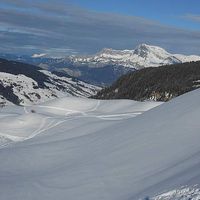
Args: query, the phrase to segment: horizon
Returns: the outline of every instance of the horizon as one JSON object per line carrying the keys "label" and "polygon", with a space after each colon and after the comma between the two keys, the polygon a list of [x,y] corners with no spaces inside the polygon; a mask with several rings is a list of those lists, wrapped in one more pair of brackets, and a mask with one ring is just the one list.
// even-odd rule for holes
{"label": "horizon", "polygon": [[198,14],[200,10],[200,2],[193,0],[186,0],[180,1],[176,0],[164,2],[157,0],[147,1],[149,0],[126,0],[122,1],[106,0],[99,1],[83,0],[59,0],[41,1],[37,0],[33,2],[29,0],[2,0],[0,4],[0,22],[1,26],[0,31],[0,39],[1,43],[0,52],[4,53],[24,55],[43,54],[56,57],[61,57],[69,55],[91,55],[100,51],[104,48],[110,48],[120,50],[129,49],[133,49],[138,45],[144,43],[152,46],[158,46],[171,53],[178,53],[188,55],[200,55],[200,15]]}
{"label": "horizon", "polygon": [[[139,46],[144,45],[152,47],[157,47],[162,49],[166,51],[167,50],[159,46],[146,44],[147,43],[142,43],[138,45],[131,49],[120,49],[106,48],[106,47],[102,49],[99,51],[95,52],[91,54],[75,54],[63,55],[57,56],[45,53],[41,53],[25,54],[18,54],[8,53],[0,52],[1,55],[3,55],[16,56],[21,57],[26,56],[34,58],[50,58],[59,59],[64,58],[68,56],[76,56],[81,57],[94,56],[98,54],[99,53],[100,53],[105,50],[122,51],[132,51],[138,48]],[[179,54],[179,52],[171,53],[173,52],[167,51],[169,53],[173,55],[174,54]],[[190,54],[188,55],[191,56],[200,56],[200,55]],[[187,56],[187,54],[180,54],[183,55]]]}

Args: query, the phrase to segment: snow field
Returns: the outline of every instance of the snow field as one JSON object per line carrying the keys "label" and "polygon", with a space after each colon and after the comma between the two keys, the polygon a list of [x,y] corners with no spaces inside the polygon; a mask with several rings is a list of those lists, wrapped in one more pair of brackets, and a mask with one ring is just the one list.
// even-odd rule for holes
{"label": "snow field", "polygon": [[[194,186],[200,183],[199,174],[200,160],[200,148],[199,144],[200,136],[199,132],[200,128],[199,120],[200,116],[200,90],[196,90],[179,97],[167,103],[160,105],[149,102],[142,103],[124,100],[104,101],[76,98],[64,98],[36,106],[29,107],[12,110],[10,106],[0,113],[5,115],[0,120],[0,126],[4,127],[4,134],[15,136],[19,135],[25,137],[25,141],[12,143],[0,149],[0,158],[2,162],[0,166],[0,199],[9,200],[30,200],[34,199],[63,200],[134,200],[143,199],[148,196],[154,200],[185,200],[189,198],[198,199],[199,191]],[[9,124],[5,125],[6,117],[16,129],[20,130],[17,135]],[[28,116],[27,125],[23,122]],[[35,109],[35,113],[30,113],[31,109]],[[17,116],[12,116],[14,111]],[[186,189],[180,188],[187,185]]]}

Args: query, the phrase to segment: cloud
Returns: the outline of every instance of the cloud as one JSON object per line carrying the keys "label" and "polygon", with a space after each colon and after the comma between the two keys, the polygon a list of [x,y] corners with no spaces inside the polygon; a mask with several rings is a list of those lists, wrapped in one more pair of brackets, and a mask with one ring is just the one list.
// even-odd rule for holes
{"label": "cloud", "polygon": [[53,0],[48,0],[48,4],[45,0],[26,1],[22,0],[1,0],[0,7],[0,37],[1,47],[4,51],[22,53],[47,53],[56,55],[61,54],[61,55],[77,53],[84,54],[90,54],[98,51],[105,47],[120,49],[132,49],[140,43],[147,43],[161,46],[173,52],[186,53],[195,53],[200,54],[199,45],[200,47],[200,32],[196,31],[181,30],[174,27],[165,26],[157,22],[148,20],[140,17],[122,15],[110,13],[100,13],[84,9],[73,5],[71,1]]}
{"label": "cloud", "polygon": [[187,14],[187,15],[182,16],[181,18],[195,22],[200,23],[200,15]]}

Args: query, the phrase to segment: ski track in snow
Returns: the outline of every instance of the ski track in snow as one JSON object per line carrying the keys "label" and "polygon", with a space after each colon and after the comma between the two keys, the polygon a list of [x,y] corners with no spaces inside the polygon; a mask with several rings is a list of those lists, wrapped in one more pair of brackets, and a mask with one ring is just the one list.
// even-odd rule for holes
{"label": "ski track in snow", "polygon": [[[63,123],[67,123],[67,121],[71,121],[80,118],[85,118],[83,117],[92,118],[96,118],[100,120],[112,121],[116,121],[130,118],[135,117],[143,113],[143,111],[139,111],[119,113],[113,114],[109,113],[105,114],[100,114],[98,113],[98,109],[101,105],[101,101],[99,100],[95,100],[95,105],[90,108],[83,111],[82,110],[66,108],[57,106],[44,105],[26,106],[23,107],[24,114],[27,115],[33,112],[33,109],[35,113],[36,112],[42,110],[42,109],[47,110],[54,113],[55,109],[57,111],[64,111],[64,114],[60,117],[50,116],[46,116],[43,114],[44,115],[37,127],[39,127],[37,129],[30,133],[28,137],[15,136],[7,134],[7,133],[0,132],[0,137],[6,138],[10,141],[6,141],[0,139],[0,148],[5,147],[16,142],[22,142],[29,139],[36,137],[38,135],[48,131],[49,130]],[[0,119],[5,117],[14,116],[20,116],[20,114],[12,114],[0,113]]]}

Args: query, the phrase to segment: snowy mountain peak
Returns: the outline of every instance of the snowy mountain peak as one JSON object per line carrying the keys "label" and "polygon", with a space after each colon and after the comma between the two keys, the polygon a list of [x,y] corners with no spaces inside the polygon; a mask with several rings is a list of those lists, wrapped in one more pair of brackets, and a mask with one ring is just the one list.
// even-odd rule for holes
{"label": "snowy mountain peak", "polygon": [[152,47],[153,46],[148,45],[144,43],[140,44],[135,48],[135,51],[139,50],[138,51],[142,50],[146,51]]}
{"label": "snowy mountain peak", "polygon": [[151,45],[148,45],[143,43],[143,44],[138,45],[135,49],[131,50],[116,50],[109,48],[104,48],[103,50],[96,54],[91,56],[79,57],[80,56],[71,57],[71,62],[75,65],[86,65],[90,67],[104,67],[108,65],[118,66],[122,66],[135,69],[139,69],[149,67],[157,67],[163,65],[171,65],[171,64],[187,62],[196,61],[200,60],[200,56],[189,56],[178,54],[172,54],[168,52],[164,49],[160,47]]}
{"label": "snowy mountain peak", "polygon": [[99,53],[99,54],[108,53],[112,53],[113,51],[113,49],[111,48],[103,48]]}
{"label": "snowy mountain peak", "polygon": [[147,57],[149,50],[150,49],[149,46],[146,45],[146,44],[142,44],[137,47],[136,48],[134,52],[136,54],[139,56],[143,57]]}
{"label": "snowy mountain peak", "polygon": [[168,57],[169,53],[167,51],[160,47],[156,46],[152,46],[145,44],[141,44],[139,45],[135,48],[134,53],[135,54],[142,57],[146,57],[150,54],[152,53],[152,54],[160,56],[158,55],[167,55]]}
{"label": "snowy mountain peak", "polygon": [[166,51],[164,49],[158,46],[145,44],[146,43],[141,43],[143,44],[139,44],[135,49],[136,50],[140,50],[138,49],[144,50],[148,50],[146,51],[150,50],[153,50],[158,49],[156,50]]}

